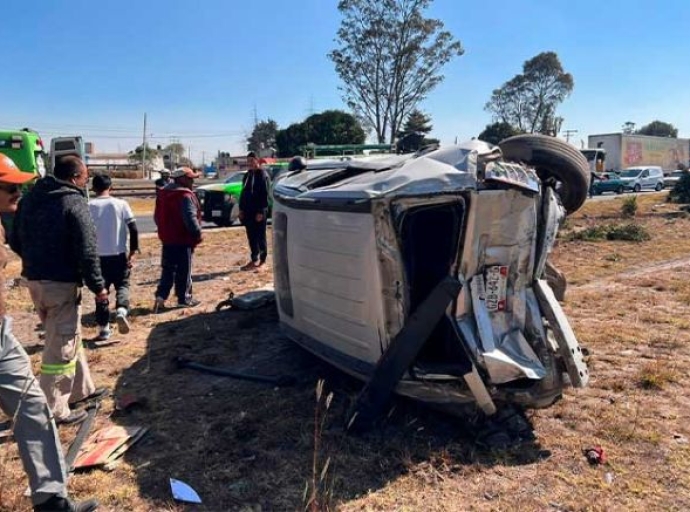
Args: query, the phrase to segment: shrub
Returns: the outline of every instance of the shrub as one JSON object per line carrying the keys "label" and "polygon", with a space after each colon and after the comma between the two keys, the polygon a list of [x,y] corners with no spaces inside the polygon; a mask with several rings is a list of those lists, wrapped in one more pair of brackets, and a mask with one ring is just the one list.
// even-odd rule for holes
{"label": "shrub", "polygon": [[601,225],[591,226],[579,231],[575,231],[571,233],[565,238],[568,240],[580,240],[587,241],[602,240],[606,238],[607,232],[607,226]]}
{"label": "shrub", "polygon": [[639,242],[649,240],[651,237],[645,228],[639,224],[631,223],[630,224],[620,225],[613,225],[609,226],[606,235],[607,240],[634,241]]}
{"label": "shrub", "polygon": [[632,241],[639,242],[649,240],[651,237],[644,227],[635,223],[619,225],[614,224],[608,225],[598,225],[592,226],[580,231],[569,233],[566,239],[570,241],[574,240],[591,241],[601,240],[622,241]]}
{"label": "shrub", "polygon": [[667,201],[674,203],[690,203],[690,172],[685,172],[676,183],[669,193]]}
{"label": "shrub", "polygon": [[624,199],[621,208],[622,216],[628,218],[634,217],[637,213],[638,209],[637,196],[633,195],[634,196],[629,196]]}

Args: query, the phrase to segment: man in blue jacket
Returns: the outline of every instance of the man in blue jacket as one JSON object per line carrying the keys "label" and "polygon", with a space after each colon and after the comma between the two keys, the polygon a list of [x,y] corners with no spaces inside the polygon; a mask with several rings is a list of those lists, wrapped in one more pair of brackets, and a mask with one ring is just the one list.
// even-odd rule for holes
{"label": "man in blue jacket", "polygon": [[249,168],[243,179],[243,186],[239,201],[239,219],[244,224],[250,249],[250,261],[242,267],[242,270],[250,270],[259,268],[265,263],[267,256],[266,223],[269,203],[268,196],[270,187],[269,178],[266,172],[261,168],[259,160],[254,152],[249,152],[247,156],[247,164]]}

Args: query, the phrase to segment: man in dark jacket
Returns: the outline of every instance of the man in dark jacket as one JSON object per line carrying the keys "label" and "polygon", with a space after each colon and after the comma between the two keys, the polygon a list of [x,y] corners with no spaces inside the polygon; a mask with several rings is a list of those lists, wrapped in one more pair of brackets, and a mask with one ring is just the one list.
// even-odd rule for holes
{"label": "man in dark jacket", "polygon": [[158,192],[154,214],[154,219],[157,226],[158,236],[162,243],[161,276],[156,292],[154,311],[158,311],[163,308],[174,284],[179,307],[193,307],[198,305],[199,301],[193,299],[191,275],[193,251],[202,240],[201,221],[201,211],[196,195],[192,192],[194,179],[200,175],[186,166],[174,170],[171,175],[174,181]]}
{"label": "man in dark jacket", "polygon": [[10,239],[11,248],[22,258],[23,270],[35,308],[44,326],[46,333],[41,370],[40,384],[58,424],[81,422],[88,414],[83,410],[70,411],[70,406],[107,394],[106,388],[95,388],[82,347],[81,332],[81,287],[85,284],[96,296],[97,300],[108,301],[108,296],[100,269],[96,239],[96,231],[89,212],[85,190],[88,179],[88,169],[79,157],[70,155],[59,158],[55,164],[54,175],[40,179],[19,205]]}
{"label": "man in dark jacket", "polygon": [[247,162],[249,169],[243,179],[243,186],[239,201],[239,219],[245,225],[250,251],[250,261],[242,267],[242,270],[250,270],[258,268],[265,263],[267,255],[266,222],[268,207],[268,196],[270,187],[269,178],[266,172],[261,167],[254,151],[247,154]]}
{"label": "man in dark jacket", "polygon": [[[94,499],[78,504],[67,498],[66,470],[59,436],[44,394],[32,372],[31,362],[25,350],[12,333],[12,319],[7,315],[6,306],[4,269],[9,255],[4,246],[4,229],[0,227],[0,410],[14,420],[13,430],[21,460],[29,479],[34,511],[90,512],[96,510],[98,504]],[[33,179],[33,174],[20,171],[11,159],[0,153],[0,213],[15,213],[21,192],[21,185]]]}

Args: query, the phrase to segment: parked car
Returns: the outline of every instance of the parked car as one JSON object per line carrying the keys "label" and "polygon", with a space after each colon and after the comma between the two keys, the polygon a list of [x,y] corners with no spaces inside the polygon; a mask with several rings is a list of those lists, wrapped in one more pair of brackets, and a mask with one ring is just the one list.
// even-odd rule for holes
{"label": "parked car", "polygon": [[238,171],[227,177],[224,182],[200,186],[194,189],[201,206],[203,220],[207,222],[212,222],[219,226],[229,226],[235,223],[239,215],[239,199],[242,188],[242,180],[247,171]]}
{"label": "parked car", "polygon": [[679,181],[682,176],[688,172],[683,170],[674,170],[669,175],[664,177],[664,187],[668,188],[672,188]]}
{"label": "parked car", "polygon": [[594,195],[599,195],[605,192],[614,192],[621,195],[626,189],[625,184],[621,179],[617,172],[605,172],[598,175],[598,178],[595,178],[591,188]]}
{"label": "parked car", "polygon": [[[274,282],[281,326],[289,338],[347,373],[368,382],[364,390],[373,389],[378,401],[391,390],[454,413],[476,406],[491,417],[500,405],[547,407],[560,398],[566,385],[586,386],[589,376],[581,348],[544,274],[561,220],[582,205],[588,195],[589,171],[586,161],[577,149],[557,139],[538,135],[521,135],[504,140],[498,147],[477,140],[419,155],[393,155],[375,160],[340,162],[327,169],[289,174],[278,180],[273,188]],[[375,406],[364,400],[358,402],[363,408]]]}
{"label": "parked car", "polygon": [[640,166],[638,167],[630,167],[623,170],[619,173],[620,178],[626,190],[631,190],[638,193],[642,190],[652,190],[659,191],[663,189],[664,185],[664,175],[661,167],[653,166]]}

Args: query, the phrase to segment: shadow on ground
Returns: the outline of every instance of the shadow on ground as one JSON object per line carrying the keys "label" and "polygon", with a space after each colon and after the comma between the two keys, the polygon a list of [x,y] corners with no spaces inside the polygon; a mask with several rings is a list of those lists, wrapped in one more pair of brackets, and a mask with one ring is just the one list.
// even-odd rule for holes
{"label": "shadow on ground", "polygon": [[[251,312],[225,311],[190,315],[182,319],[158,324],[148,338],[148,354],[121,374],[114,396],[135,395],[147,404],[113,419],[120,424],[148,426],[150,432],[127,456],[137,475],[142,497],[162,503],[170,501],[169,477],[187,482],[201,495],[204,505],[194,510],[235,510],[258,504],[264,510],[299,510],[306,481],[311,479],[314,441],[315,389],[318,379],[325,379],[325,393],[333,392],[333,400],[327,415],[321,442],[323,459],[331,457],[329,486],[334,504],[347,502],[409,472],[438,465],[451,468],[472,465],[529,464],[549,455],[532,445],[514,453],[477,451],[472,434],[459,420],[396,398],[389,413],[371,432],[347,436],[342,429],[346,412],[362,385],[310,355],[280,335],[276,310],[268,308]],[[280,387],[199,373],[189,369],[178,369],[173,361],[176,357],[264,376],[294,376],[295,385]]]}

